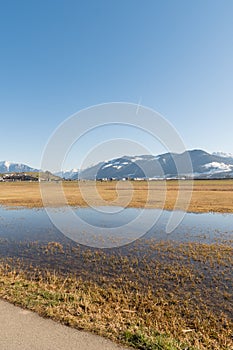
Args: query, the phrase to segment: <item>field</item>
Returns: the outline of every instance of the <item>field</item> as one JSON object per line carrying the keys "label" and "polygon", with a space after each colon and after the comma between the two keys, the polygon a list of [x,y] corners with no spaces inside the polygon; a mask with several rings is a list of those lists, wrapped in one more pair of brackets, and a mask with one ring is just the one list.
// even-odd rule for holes
{"label": "field", "polygon": [[[191,194],[191,200],[187,210],[191,212],[214,212],[233,213],[233,180],[197,180],[192,183],[189,181],[170,181],[138,182],[134,181],[126,182],[94,182],[90,181],[82,182],[66,182],[60,183],[63,189],[69,205],[76,206],[99,205],[116,205],[133,207],[163,208],[168,210],[177,209],[186,209],[185,204],[188,196]],[[0,204],[6,206],[21,206],[30,208],[43,206],[40,191],[39,183],[13,182],[6,183],[0,183]],[[57,184],[50,183],[46,184],[48,193],[55,191]],[[179,185],[181,197],[179,203],[175,206],[177,198]]]}
{"label": "field", "polygon": [[142,350],[203,350],[233,350],[232,329],[233,325],[232,282],[233,247],[221,244],[210,245],[194,243],[180,244],[175,245],[171,242],[155,242],[141,240],[131,245],[113,250],[92,249],[72,244],[61,244],[53,241],[47,244],[21,242],[18,248],[18,258],[12,255],[15,243],[1,242],[2,249],[9,252],[9,257],[0,260],[0,297],[16,304],[35,311],[42,315],[76,328],[87,330]]}
{"label": "field", "polygon": [[[145,237],[125,246],[109,249],[90,248],[77,244],[61,234],[56,241],[43,242],[36,239],[32,241],[16,241],[4,237],[0,238],[0,297],[11,302],[72,327],[90,331],[118,342],[142,350],[233,350],[233,269],[233,252],[232,241],[213,241],[212,243],[163,241]],[[175,206],[179,185],[178,181],[130,182],[67,182],[60,183],[70,205],[75,206],[100,205],[120,205],[132,207],[164,208],[169,210],[185,208],[185,202],[192,188],[191,181],[181,181],[182,194],[180,204]],[[233,180],[203,181],[194,181],[192,195],[188,211],[233,213]],[[0,204],[8,208],[18,207],[37,208],[42,207],[39,183],[14,182],[10,183],[0,183]],[[56,196],[59,183],[45,183],[46,192],[55,194],[56,205],[61,205],[60,198]],[[164,192],[166,196],[163,204]],[[49,205],[55,204],[51,201]]]}

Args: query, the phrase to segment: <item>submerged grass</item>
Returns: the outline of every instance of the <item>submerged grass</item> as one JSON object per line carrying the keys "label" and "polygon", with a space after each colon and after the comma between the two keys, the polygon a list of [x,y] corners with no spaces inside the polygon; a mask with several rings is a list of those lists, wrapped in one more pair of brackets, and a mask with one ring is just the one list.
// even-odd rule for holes
{"label": "submerged grass", "polygon": [[[148,240],[136,245],[132,245],[122,249],[106,251],[97,249],[89,249],[78,246],[67,246],[54,242],[43,245],[25,243],[26,248],[31,251],[31,260],[25,260],[24,243],[20,247],[22,254],[21,258],[3,258],[0,264],[0,297],[4,299],[75,328],[87,330],[142,350],[182,350],[200,349],[233,350],[232,331],[233,327],[232,284],[232,270],[233,248],[227,245],[215,244],[210,245],[194,243],[180,244],[165,242],[153,242]],[[64,271],[53,270],[49,263],[50,259],[56,267],[64,265]],[[43,267],[38,268],[38,261],[33,262],[32,257],[40,257]],[[72,270],[67,269],[73,260]]]}
{"label": "submerged grass", "polygon": [[[47,243],[29,242],[14,242],[3,238],[0,242],[0,297],[13,303],[32,310],[45,317],[49,317],[64,324],[80,329],[87,330],[142,350],[199,350],[233,350],[233,276],[232,272],[233,262],[233,247],[229,244],[215,244],[156,242],[149,240],[138,241],[131,245],[113,250],[90,249],[66,242],[51,242]],[[222,212],[233,212],[233,180],[226,181],[196,181],[189,210],[199,212],[217,211]],[[38,183],[1,183],[0,203],[9,206],[42,207]],[[97,183],[97,190],[107,205],[121,205],[120,198],[128,197],[131,184],[135,190],[129,206],[144,207],[147,195],[147,183],[119,183],[116,189],[116,183]],[[76,183],[62,183],[70,205],[87,206]],[[167,195],[164,209],[173,209],[177,196],[178,186],[177,181],[167,182]],[[158,208],[163,204],[161,199],[164,182],[152,183],[154,194],[146,206]],[[91,203],[95,205],[102,204],[93,196],[92,185],[89,181],[85,185]],[[188,180],[184,184],[189,192],[190,184]]]}

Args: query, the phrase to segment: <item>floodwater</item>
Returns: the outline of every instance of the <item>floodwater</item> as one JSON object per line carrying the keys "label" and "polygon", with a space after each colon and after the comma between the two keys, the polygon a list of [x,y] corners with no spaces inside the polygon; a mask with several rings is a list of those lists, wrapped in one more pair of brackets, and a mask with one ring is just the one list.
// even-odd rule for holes
{"label": "floodwater", "polygon": [[[101,245],[106,248],[128,244],[139,238],[153,238],[153,240],[164,241],[169,240],[177,242],[222,243],[227,242],[231,244],[233,240],[233,214],[205,213],[185,213],[183,220],[172,233],[166,233],[166,226],[171,214],[169,211],[160,211],[156,209],[145,209],[131,208],[109,207],[102,207],[98,208],[72,208],[72,214],[75,220],[71,220],[65,209],[50,209],[50,218],[44,209],[10,209],[0,208],[0,240],[6,239],[12,241],[42,242],[44,243],[54,241],[60,242],[73,241],[85,245],[101,248]],[[51,218],[57,224],[58,228],[52,223]],[[104,242],[102,236],[97,232],[101,232],[104,237]],[[111,244],[106,240],[110,237]],[[102,240],[103,243],[97,244]],[[114,234],[115,242],[113,239]]]}
{"label": "floodwater", "polygon": [[[0,208],[0,261],[16,270],[23,270],[28,275],[37,280],[38,276],[48,271],[56,272],[64,276],[71,274],[88,281],[92,281],[104,286],[108,283],[116,285],[122,288],[123,283],[129,283],[145,292],[149,286],[156,293],[161,290],[168,294],[174,291],[183,301],[191,293],[194,305],[204,305],[203,309],[207,307],[216,313],[220,320],[223,313],[232,319],[232,295],[228,292],[233,290],[232,250],[233,242],[233,215],[208,213],[204,214],[187,213],[180,224],[171,233],[167,233],[167,225],[172,213],[168,211],[162,211],[151,209],[146,209],[143,216],[143,210],[137,208],[102,207],[98,208],[72,208],[71,213],[63,208],[49,210],[49,216],[45,209],[10,209]],[[102,247],[112,249],[98,249]]]}

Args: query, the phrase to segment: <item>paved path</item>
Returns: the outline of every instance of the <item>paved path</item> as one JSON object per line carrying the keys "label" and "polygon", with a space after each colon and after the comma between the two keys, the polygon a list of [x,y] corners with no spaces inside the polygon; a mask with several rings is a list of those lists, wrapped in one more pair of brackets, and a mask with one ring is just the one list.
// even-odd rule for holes
{"label": "paved path", "polygon": [[1,300],[0,301],[0,349],[3,350],[123,350],[123,348],[105,339],[86,332],[79,331],[62,325],[48,319],[45,319],[30,311],[21,309]]}

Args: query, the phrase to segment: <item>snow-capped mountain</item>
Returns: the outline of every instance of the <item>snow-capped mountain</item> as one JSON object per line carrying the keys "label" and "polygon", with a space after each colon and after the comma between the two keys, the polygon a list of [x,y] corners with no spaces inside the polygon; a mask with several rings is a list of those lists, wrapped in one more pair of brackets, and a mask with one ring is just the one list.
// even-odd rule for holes
{"label": "snow-capped mountain", "polygon": [[212,155],[218,156],[226,158],[233,158],[233,154],[232,153],[218,152],[213,152]]}
{"label": "snow-capped mountain", "polygon": [[66,179],[70,179],[74,177],[74,176],[78,176],[79,170],[74,168],[75,169],[61,171],[54,174],[62,178]]}
{"label": "snow-capped mountain", "polygon": [[23,172],[33,172],[38,171],[40,170],[31,167],[27,165],[21,163],[17,163],[6,161],[0,161],[0,173],[13,173],[18,172],[16,173]]}
{"label": "snow-capped mountain", "polygon": [[[222,154],[222,152],[217,152],[213,154],[210,154],[202,150],[191,150],[181,154],[171,153],[167,153],[159,155],[147,155],[125,156],[106,161],[104,161],[83,170],[74,169],[54,174],[62,178],[71,179],[88,179],[92,180],[97,179],[118,179],[131,178],[135,179],[152,178],[183,178],[181,177],[190,178],[233,178],[233,156]],[[0,173],[11,173],[37,171],[39,170],[24,164],[5,161],[0,161]],[[187,165],[187,161],[188,157],[191,160],[192,166],[191,172],[189,167]],[[179,164],[180,173],[177,172],[176,164]]]}
{"label": "snow-capped mountain", "polygon": [[[155,156],[151,155],[131,156],[126,156],[99,163],[82,171],[77,175],[73,175],[72,179],[107,179],[111,178],[115,179],[132,178],[170,178],[183,177],[206,178],[226,178],[233,177],[233,157],[227,157],[214,154],[210,154],[201,150],[191,150],[181,154],[167,153]],[[187,157],[190,157],[192,165],[193,171],[190,172],[190,167],[187,166]],[[176,164],[179,164],[179,169],[181,169],[181,173],[177,173]]]}

